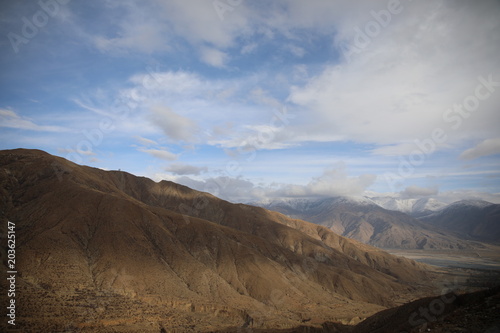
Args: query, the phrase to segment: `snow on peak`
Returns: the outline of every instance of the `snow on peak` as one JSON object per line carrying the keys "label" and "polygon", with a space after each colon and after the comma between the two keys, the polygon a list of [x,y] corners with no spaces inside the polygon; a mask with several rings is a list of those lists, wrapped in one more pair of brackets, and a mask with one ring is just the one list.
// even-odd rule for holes
{"label": "snow on peak", "polygon": [[421,213],[429,211],[436,211],[446,206],[446,204],[435,199],[431,198],[409,199],[405,199],[389,197],[375,197],[371,198],[375,203],[386,209],[396,211],[413,214],[417,213]]}
{"label": "snow on peak", "polygon": [[377,203],[366,197],[358,196],[337,196],[339,197],[322,198],[318,197],[308,198],[277,198],[264,200],[254,204],[272,209],[278,207],[283,207],[290,208],[302,211],[306,211],[310,209],[316,208],[320,205],[323,205],[331,203],[340,204],[361,205],[365,206],[370,205],[374,205],[378,206]]}
{"label": "snow on peak", "polygon": [[335,197],[335,202],[341,203],[345,203],[361,205],[379,205],[369,198],[362,196],[341,196],[339,197]]}
{"label": "snow on peak", "polygon": [[470,199],[472,200],[464,200],[458,201],[453,203],[446,207],[471,207],[484,208],[488,206],[493,205],[494,204],[483,200],[476,200]]}

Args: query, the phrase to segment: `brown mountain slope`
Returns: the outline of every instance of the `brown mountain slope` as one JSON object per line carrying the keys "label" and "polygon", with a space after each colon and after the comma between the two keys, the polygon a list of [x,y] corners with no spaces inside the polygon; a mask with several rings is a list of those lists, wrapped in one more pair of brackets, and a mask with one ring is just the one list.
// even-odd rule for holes
{"label": "brown mountain slope", "polygon": [[[259,208],[228,203],[208,194],[197,192],[176,184],[167,182],[158,183],[121,172],[111,172],[80,166],[40,151],[28,150],[0,151],[0,196],[2,229],[6,227],[8,220],[16,223],[17,328],[45,331],[133,332],[159,332],[162,327],[170,331],[206,331],[228,327],[246,326],[252,317],[254,327],[268,328],[295,327],[304,320],[314,323],[362,318],[427,290],[427,276],[423,266],[412,261],[395,257],[376,249],[341,237],[322,227]],[[6,265],[6,253],[2,253],[2,264]]]}

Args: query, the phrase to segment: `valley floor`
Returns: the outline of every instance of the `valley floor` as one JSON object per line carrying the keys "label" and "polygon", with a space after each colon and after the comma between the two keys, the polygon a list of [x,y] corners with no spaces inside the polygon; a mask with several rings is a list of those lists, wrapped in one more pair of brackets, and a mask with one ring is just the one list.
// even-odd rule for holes
{"label": "valley floor", "polygon": [[384,249],[388,252],[394,255],[404,257],[431,265],[446,268],[456,268],[500,271],[500,246],[490,245],[483,249],[473,250],[426,250],[404,249]]}

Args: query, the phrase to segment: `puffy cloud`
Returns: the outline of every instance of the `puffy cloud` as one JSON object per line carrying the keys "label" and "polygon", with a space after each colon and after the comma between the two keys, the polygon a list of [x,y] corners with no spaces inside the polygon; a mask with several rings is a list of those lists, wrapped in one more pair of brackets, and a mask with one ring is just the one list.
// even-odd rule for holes
{"label": "puffy cloud", "polygon": [[[407,146],[398,146],[400,152],[411,148],[408,142],[429,137],[435,128],[443,128],[447,134],[448,144],[460,144],[462,140],[494,134],[500,117],[496,106],[500,100],[500,94],[494,92],[484,101],[479,101],[479,109],[474,112],[465,112],[463,117],[458,112],[446,113],[456,104],[463,104],[468,96],[474,96],[479,76],[486,78],[492,73],[495,83],[500,80],[496,70],[500,65],[500,59],[496,56],[500,51],[500,7],[497,2],[487,1],[478,6],[466,2],[455,3],[447,2],[440,6],[420,2],[411,4],[385,27],[380,26],[379,33],[374,36],[359,37],[370,21],[377,22],[370,15],[349,29],[342,25],[342,40],[346,41],[351,49],[358,48],[359,52],[352,55],[351,59],[329,66],[319,74],[310,78],[306,85],[292,88],[290,100],[307,110],[309,122],[304,122],[303,137],[312,140],[341,140],[376,144],[382,146],[402,143]],[[367,45],[359,45],[364,37]],[[452,121],[450,116],[463,118]]]}
{"label": "puffy cloud", "polygon": [[325,170],[321,176],[313,178],[307,185],[285,185],[274,193],[273,196],[282,197],[321,196],[328,197],[333,196],[356,195],[362,195],[374,182],[377,176],[370,174],[365,174],[355,177],[348,176],[345,164],[343,163],[338,163],[335,167]]}
{"label": "puffy cloud", "polygon": [[500,138],[496,138],[492,139],[487,139],[481,142],[474,147],[466,150],[459,157],[465,160],[470,160],[485,156],[500,154]]}
{"label": "puffy cloud", "polygon": [[352,195],[356,196],[363,195],[368,187],[372,185],[376,177],[368,174],[353,177],[348,175],[344,164],[340,163],[332,168],[325,170],[323,174],[313,178],[305,185],[277,183],[267,184],[248,179],[241,176],[233,177],[227,175],[217,176],[208,176],[201,178],[195,176],[204,172],[204,168],[200,168],[181,164],[172,166],[166,169],[172,174],[156,174],[153,178],[157,180],[166,179],[176,182],[200,191],[208,192],[223,199],[234,202],[254,202],[269,198],[296,197],[319,197],[348,196]]}

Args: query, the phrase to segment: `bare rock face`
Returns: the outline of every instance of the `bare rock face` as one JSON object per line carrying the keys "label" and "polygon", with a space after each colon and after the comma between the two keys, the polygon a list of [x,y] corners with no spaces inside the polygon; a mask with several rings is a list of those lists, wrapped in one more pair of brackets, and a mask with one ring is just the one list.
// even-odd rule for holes
{"label": "bare rock face", "polygon": [[[19,149],[0,152],[0,218],[4,229],[10,220],[16,224],[16,241],[17,297],[16,328],[44,332],[109,332],[212,331],[232,327],[279,328],[297,327],[305,322],[312,325],[325,322],[358,321],[386,308],[408,300],[430,289],[425,266],[406,259],[395,257],[373,247],[344,238],[321,226],[295,219],[257,207],[233,204],[174,183],[163,181],[157,184],[151,180],[116,171],[106,171],[78,165],[40,151]],[[2,250],[6,247],[2,238]],[[3,255],[4,272],[6,261]]]}

